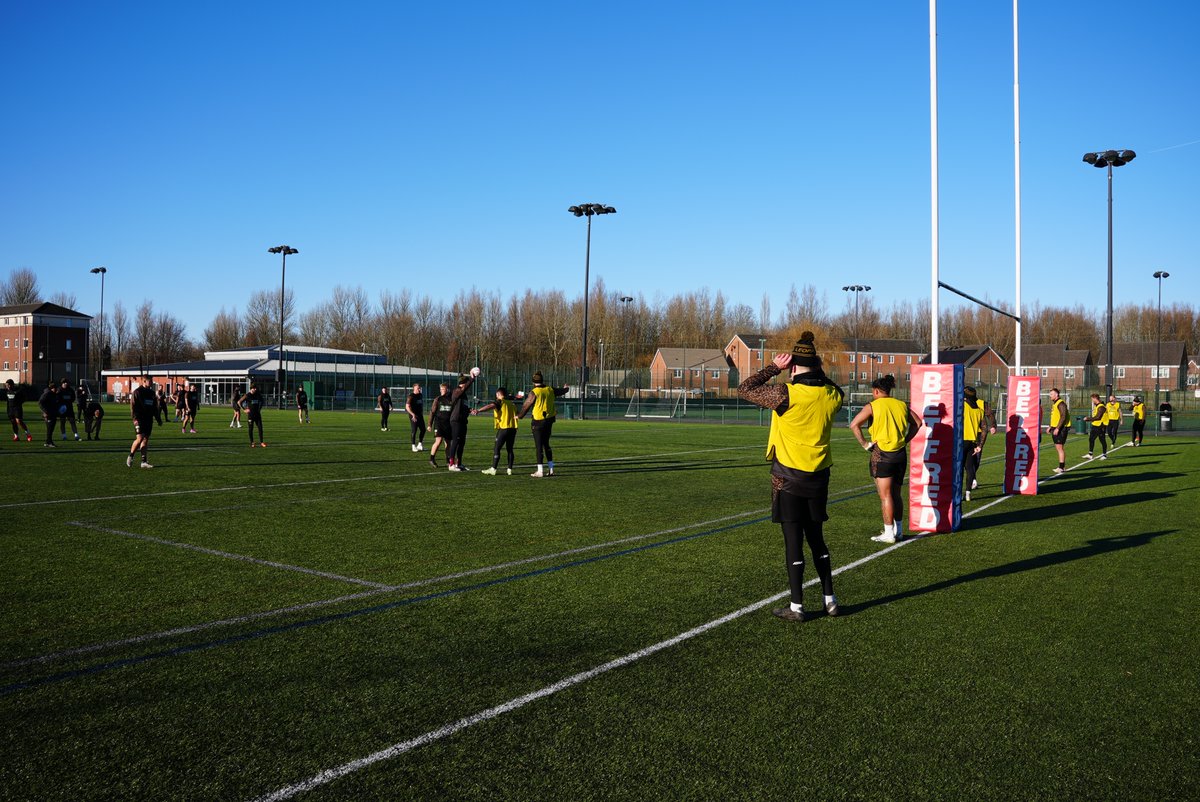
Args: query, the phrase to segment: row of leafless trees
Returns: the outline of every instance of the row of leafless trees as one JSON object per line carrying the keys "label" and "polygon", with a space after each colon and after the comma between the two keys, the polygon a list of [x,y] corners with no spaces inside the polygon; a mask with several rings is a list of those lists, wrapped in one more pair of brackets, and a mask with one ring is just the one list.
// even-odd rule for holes
{"label": "row of leafless trees", "polygon": [[[290,290],[284,299],[285,342],[385,353],[393,363],[454,371],[465,364],[541,366],[557,371],[580,363],[584,302],[557,290],[512,294],[466,289],[446,303],[405,290],[383,292],[374,300],[360,287],[335,286],[325,302],[299,313]],[[587,303],[589,364],[598,368],[602,350],[606,368],[646,366],[658,347],[722,348],[735,333],[766,335],[769,348],[786,348],[807,328],[816,332],[819,347],[828,352],[859,337],[916,340],[923,350],[929,347],[929,301],[899,301],[886,308],[869,296],[861,296],[858,311],[839,298],[841,309],[833,312],[825,294],[810,284],[777,297],[764,295],[758,309],[728,301],[720,291],[694,290],[663,298],[628,297],[608,290],[601,279],[593,286]],[[222,309],[204,330],[199,343],[188,340],[183,323],[147,300],[130,313],[119,300],[105,312],[105,337],[93,336],[93,344],[109,343],[112,365],[149,364],[195,358],[203,351],[276,343],[279,339],[279,291],[263,290],[253,293],[243,309]],[[1062,343],[1100,353],[1104,329],[1103,315],[1083,307],[1043,307],[1035,303],[1023,308],[1023,343]],[[939,322],[941,346],[989,344],[1010,359],[1016,340],[1011,319],[976,305],[943,308]],[[1114,341],[1153,341],[1158,337],[1159,313],[1152,305],[1124,304],[1114,312]],[[1162,309],[1162,339],[1188,342],[1189,353],[1200,352],[1200,310],[1186,304],[1173,304]],[[30,303],[42,299],[34,273],[17,269],[0,286],[0,304]],[[60,292],[48,299],[74,309],[76,299]]]}

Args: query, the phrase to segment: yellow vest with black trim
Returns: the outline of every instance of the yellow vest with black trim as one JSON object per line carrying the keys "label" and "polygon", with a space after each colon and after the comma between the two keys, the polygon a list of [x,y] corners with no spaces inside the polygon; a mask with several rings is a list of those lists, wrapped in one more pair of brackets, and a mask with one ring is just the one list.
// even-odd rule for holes
{"label": "yellow vest with black trim", "polygon": [[554,388],[545,386],[535,386],[532,390],[534,397],[534,403],[532,409],[532,416],[535,421],[555,417],[556,413]]}
{"label": "yellow vest with black trim", "polygon": [[1058,428],[1062,426],[1069,426],[1071,422],[1071,418],[1065,402],[1061,399],[1052,403],[1050,417],[1050,428]]}
{"label": "yellow vest with black trim", "polygon": [[903,450],[910,419],[908,404],[898,399],[889,397],[874,398],[870,403],[873,418],[870,430],[871,439],[881,451],[895,452]]}
{"label": "yellow vest with black trim", "polygon": [[1101,403],[1096,403],[1093,407],[1090,418],[1092,418],[1091,425],[1094,427],[1103,427],[1108,421],[1106,405]]}
{"label": "yellow vest with black trim", "polygon": [[1135,419],[1140,421],[1145,419],[1145,407],[1144,403],[1135,403],[1132,408],[1133,416]]}
{"label": "yellow vest with black trim", "polygon": [[498,430],[509,429],[516,429],[518,425],[515,404],[507,398],[497,402],[493,409],[494,423],[494,429]]}
{"label": "yellow vest with black trim", "polygon": [[979,406],[973,406],[964,400],[963,413],[963,442],[974,443],[980,439],[981,428],[984,416],[984,409],[982,401],[975,401]]}
{"label": "yellow vest with black trim", "polygon": [[807,472],[820,471],[832,465],[830,438],[833,418],[842,403],[842,394],[835,386],[821,385],[787,384],[786,388],[788,395],[788,406],[782,415],[776,412],[772,416],[766,458],[777,460],[786,467]]}
{"label": "yellow vest with black trim", "polygon": [[1122,416],[1119,402],[1115,402],[1106,404],[1106,415],[1109,422],[1120,420]]}

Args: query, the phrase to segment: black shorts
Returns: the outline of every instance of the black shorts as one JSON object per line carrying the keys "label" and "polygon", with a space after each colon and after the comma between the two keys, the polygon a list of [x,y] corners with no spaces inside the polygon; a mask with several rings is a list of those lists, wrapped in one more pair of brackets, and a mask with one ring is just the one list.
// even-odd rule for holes
{"label": "black shorts", "polygon": [[901,479],[905,476],[907,464],[907,452],[903,449],[891,452],[875,447],[870,451],[870,474],[872,478],[897,478]]}
{"label": "black shorts", "polygon": [[155,419],[152,417],[147,418],[134,418],[134,423],[135,433],[140,436],[144,436],[148,437],[152,431]]}
{"label": "black shorts", "polygon": [[435,418],[434,423],[434,431],[436,436],[447,440],[451,438],[452,434],[450,419]]}
{"label": "black shorts", "polygon": [[1052,443],[1059,445],[1063,445],[1066,443],[1069,432],[1069,426],[1065,425],[1058,427],[1057,434],[1053,433],[1053,428],[1051,431],[1051,437]]}

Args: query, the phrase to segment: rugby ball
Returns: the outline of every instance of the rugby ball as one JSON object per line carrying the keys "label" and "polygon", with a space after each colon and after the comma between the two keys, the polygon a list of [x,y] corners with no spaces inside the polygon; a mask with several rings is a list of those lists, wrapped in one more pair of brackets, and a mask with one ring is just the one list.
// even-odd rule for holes
{"label": "rugby ball", "polygon": [[64,416],[67,412],[67,407],[65,404],[60,406],[59,410],[59,414]]}
{"label": "rugby ball", "polygon": [[470,374],[472,378],[477,378],[481,373],[481,369],[478,367],[474,367],[470,370]]}

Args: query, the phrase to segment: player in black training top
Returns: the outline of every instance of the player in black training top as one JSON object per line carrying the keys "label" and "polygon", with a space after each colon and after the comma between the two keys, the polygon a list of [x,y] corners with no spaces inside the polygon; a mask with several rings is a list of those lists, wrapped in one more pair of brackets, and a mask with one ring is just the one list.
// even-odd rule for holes
{"label": "player in black training top", "polygon": [[52,379],[39,398],[38,404],[47,428],[44,447],[55,447],[53,436],[60,404],[58,398],[57,387]]}
{"label": "player in black training top", "polygon": [[104,410],[100,403],[94,398],[88,401],[84,413],[85,416],[84,421],[88,440],[92,440],[94,433],[96,441],[100,439],[101,426],[104,415]]}
{"label": "player in black training top", "polygon": [[295,396],[298,412],[298,418],[300,423],[305,424],[309,423],[309,403],[308,394],[302,386],[297,389]]}
{"label": "player in black training top", "polygon": [[439,385],[440,393],[433,403],[430,415],[429,428],[434,431],[435,437],[430,452],[430,466],[437,468],[436,454],[440,445],[444,443],[448,444],[451,438],[450,415],[452,404],[448,383],[443,382]]}
{"label": "player in black training top", "polygon": [[139,376],[138,381],[139,385],[130,395],[131,416],[135,432],[135,437],[126,461],[127,467],[132,467],[134,454],[140,452],[141,468],[154,468],[148,461],[148,444],[153,429],[158,402],[156,394],[148,376]]}
{"label": "player in black training top", "polygon": [[12,379],[7,379],[3,388],[6,401],[6,412],[13,431],[13,441],[20,441],[20,430],[24,431],[27,442],[32,442],[32,436],[24,422],[23,409],[23,394],[21,389],[16,386]]}
{"label": "player in black training top", "polygon": [[257,425],[259,440],[258,446],[265,448],[266,444],[263,438],[262,413],[264,400],[256,384],[251,384],[250,390],[243,399],[247,412],[247,418],[250,447],[255,447],[254,432]]}
{"label": "player in black training top", "polygon": [[381,431],[388,432],[388,421],[392,407],[392,399],[387,387],[381,389],[377,399],[377,406],[381,413]]}
{"label": "player in black training top", "polygon": [[75,420],[76,416],[75,409],[76,396],[75,391],[68,380],[64,378],[61,380],[58,392],[59,404],[59,422],[62,440],[67,440],[66,428],[69,422],[76,442],[80,439]]}
{"label": "player in black training top", "polygon": [[410,435],[412,451],[416,452],[423,451],[423,440],[426,434],[426,427],[424,419],[422,385],[416,382],[412,388],[412,392],[406,397],[405,410],[410,418]]}

